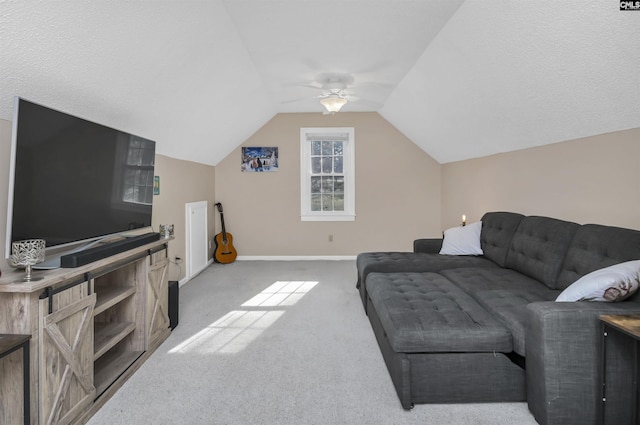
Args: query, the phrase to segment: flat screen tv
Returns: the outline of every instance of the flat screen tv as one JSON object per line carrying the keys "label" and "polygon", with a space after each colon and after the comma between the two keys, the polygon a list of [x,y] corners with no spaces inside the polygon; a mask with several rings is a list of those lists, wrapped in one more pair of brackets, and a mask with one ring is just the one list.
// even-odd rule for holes
{"label": "flat screen tv", "polygon": [[[47,247],[46,253],[73,251],[84,244],[114,235],[126,235],[137,229],[151,227],[155,152],[155,142],[34,103],[21,98],[15,98],[7,222],[6,256],[10,257],[12,241],[29,239],[44,239]],[[54,260],[43,263],[40,268],[56,267]]]}

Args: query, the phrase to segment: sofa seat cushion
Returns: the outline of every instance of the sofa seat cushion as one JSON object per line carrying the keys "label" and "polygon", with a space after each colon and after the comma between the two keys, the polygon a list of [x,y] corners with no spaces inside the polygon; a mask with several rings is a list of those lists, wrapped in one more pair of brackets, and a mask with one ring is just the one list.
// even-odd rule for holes
{"label": "sofa seat cushion", "polygon": [[554,290],[547,287],[537,280],[510,269],[494,268],[490,269],[486,268],[461,268],[442,271],[441,274],[457,286],[462,289],[474,298],[476,293],[491,290],[505,289],[512,290],[519,290],[536,294],[545,299],[556,299],[551,297],[556,297],[560,294],[560,290]]}
{"label": "sofa seat cushion", "polygon": [[390,344],[395,352],[413,353],[458,352],[512,352],[512,339],[509,330],[468,295],[445,278],[437,273],[372,273],[367,278],[366,287],[370,301],[378,315]]}
{"label": "sofa seat cushion", "polygon": [[363,283],[368,274],[374,272],[384,272],[388,273],[399,272],[437,272],[445,269],[463,267],[491,267],[498,268],[495,263],[482,256],[453,256],[428,253],[400,252],[368,252],[357,255],[356,264],[358,272],[358,284]]}
{"label": "sofa seat cushion", "polygon": [[533,302],[542,301],[551,301],[554,294],[550,291],[546,296],[541,293],[522,290],[516,290],[501,289],[497,290],[481,291],[474,294],[474,298],[490,313],[496,317],[510,330],[513,340],[513,348],[516,353],[525,357],[525,326],[527,314],[527,305]]}

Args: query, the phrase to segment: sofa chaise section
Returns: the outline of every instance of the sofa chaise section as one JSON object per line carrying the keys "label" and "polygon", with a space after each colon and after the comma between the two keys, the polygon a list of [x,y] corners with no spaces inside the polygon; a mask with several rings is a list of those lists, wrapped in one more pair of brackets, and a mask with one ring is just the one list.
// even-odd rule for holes
{"label": "sofa chaise section", "polygon": [[513,351],[511,334],[507,328],[491,315],[467,294],[441,275],[434,273],[371,273],[367,280],[369,317],[391,377],[403,407],[408,410],[416,403],[440,403],[514,401],[525,400],[525,380],[524,370],[509,359],[507,354]]}

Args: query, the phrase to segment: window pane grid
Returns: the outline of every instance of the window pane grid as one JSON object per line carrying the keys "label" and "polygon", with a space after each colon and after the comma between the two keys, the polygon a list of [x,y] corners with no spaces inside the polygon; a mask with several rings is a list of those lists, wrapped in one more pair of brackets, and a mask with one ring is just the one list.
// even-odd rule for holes
{"label": "window pane grid", "polygon": [[344,142],[335,140],[313,140],[311,143],[311,177],[311,195],[310,199],[311,207],[311,211],[344,211],[344,171],[343,167],[344,161]]}
{"label": "window pane grid", "polygon": [[142,204],[151,204],[153,195],[153,181],[154,149],[152,142],[134,137],[133,136],[129,142],[127,155],[123,193],[123,201],[128,202]]}
{"label": "window pane grid", "polygon": [[146,204],[152,204],[153,184],[153,174],[152,170],[146,169],[139,169],[131,167],[127,169],[125,174],[124,191],[123,200],[127,202]]}
{"label": "window pane grid", "polygon": [[355,136],[353,127],[319,127],[317,128],[301,128],[300,136],[301,148],[300,152],[301,156],[300,170],[301,184],[301,221],[355,221],[355,203],[354,148]]}

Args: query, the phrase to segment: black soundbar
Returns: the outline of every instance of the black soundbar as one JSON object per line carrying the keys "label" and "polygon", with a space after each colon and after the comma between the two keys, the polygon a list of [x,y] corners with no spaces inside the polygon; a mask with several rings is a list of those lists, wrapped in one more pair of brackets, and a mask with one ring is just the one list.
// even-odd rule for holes
{"label": "black soundbar", "polygon": [[155,241],[159,241],[160,233],[149,233],[142,235],[128,238],[114,242],[77,252],[61,256],[60,266],[63,268],[76,268],[101,259],[132,249]]}

